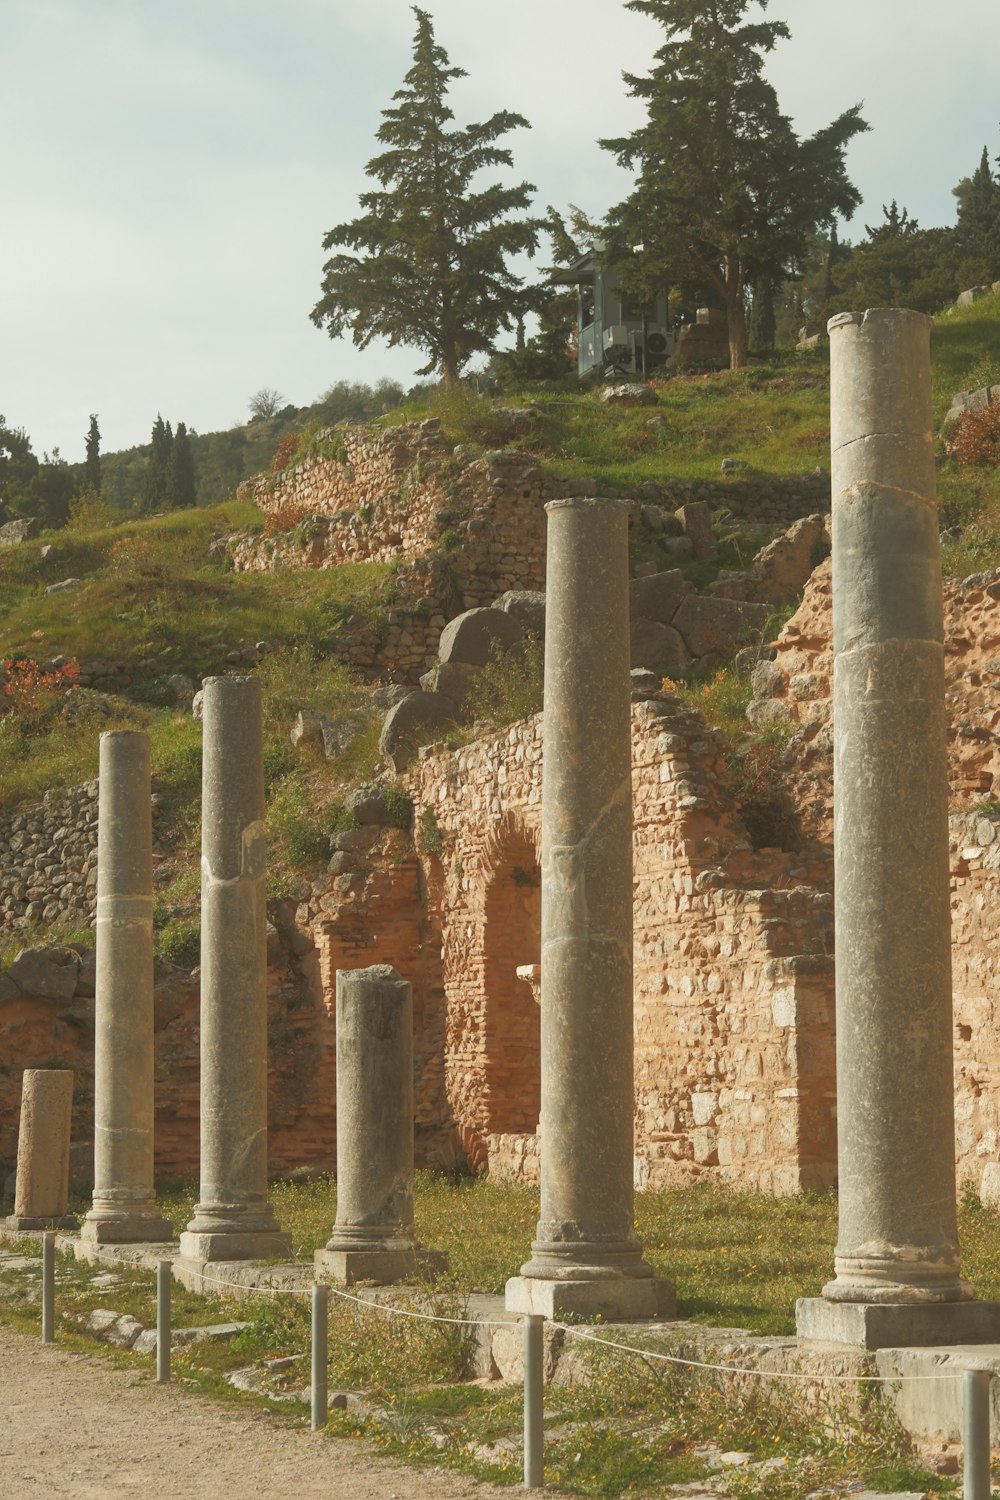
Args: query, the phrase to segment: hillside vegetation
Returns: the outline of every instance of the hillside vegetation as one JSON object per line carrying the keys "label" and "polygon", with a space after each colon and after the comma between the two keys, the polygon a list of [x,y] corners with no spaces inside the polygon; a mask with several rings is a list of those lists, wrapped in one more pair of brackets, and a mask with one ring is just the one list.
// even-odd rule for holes
{"label": "hillside vegetation", "polygon": [[[342,816],[345,791],[378,775],[378,715],[368,707],[371,688],[352,680],[337,654],[345,621],[377,627],[400,598],[393,565],[365,563],[318,571],[235,574],[228,565],[224,538],[239,530],[262,530],[266,520],[255,506],[232,498],[218,505],[92,525],[82,516],[70,527],[0,551],[0,657],[5,664],[0,720],[0,812],[35,802],[47,791],[95,776],[100,731],[128,725],[149,729],[162,818],[159,836],[177,862],[177,891],[163,893],[164,920],[193,907],[197,885],[191,874],[199,840],[200,727],[190,713],[191,694],[205,675],[233,670],[258,671],[264,686],[273,895],[289,892],[300,875],[314,875],[326,865],[328,832]],[[739,459],[758,475],[792,475],[828,465],[829,422],[827,357],[822,349],[738,371],[676,378],[658,386],[656,407],[607,408],[596,392],[543,386],[486,397],[467,384],[379,415],[381,424],[438,414],[448,440],[486,449],[499,445],[504,419],[498,407],[532,403],[540,416],[536,432],[516,441],[553,470],[631,494],[648,482],[723,480],[721,460]],[[942,456],[939,473],[942,525],[955,529],[945,549],[945,568],[959,575],[1000,564],[1000,450],[984,463],[962,463]],[[933,337],[935,419],[939,421],[956,390],[1000,380],[1000,297],[990,297],[938,319]],[[342,755],[332,763],[290,744],[290,722],[303,706],[350,718],[357,729]],[[319,425],[307,414],[259,423],[261,467],[272,463],[264,428],[277,430],[285,463],[313,445]],[[724,566],[748,566],[753,549],[732,533],[720,559]],[[96,662],[112,670],[75,688],[75,663],[90,668]],[[699,697],[708,711],[726,696],[717,686]],[[731,732],[738,726],[742,686],[728,695],[736,705]],[[704,587],[714,571],[699,563],[696,582]],[[52,594],[46,588],[71,577],[78,585]]]}

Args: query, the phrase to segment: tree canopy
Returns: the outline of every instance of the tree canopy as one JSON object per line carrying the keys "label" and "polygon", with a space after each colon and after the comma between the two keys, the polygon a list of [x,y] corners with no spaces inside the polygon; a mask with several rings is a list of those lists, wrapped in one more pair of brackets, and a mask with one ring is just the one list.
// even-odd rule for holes
{"label": "tree canopy", "polygon": [[84,485],[95,494],[99,494],[101,489],[100,442],[101,436],[98,425],[98,419],[96,414],[91,414],[86,439],[86,453],[84,475]]}
{"label": "tree canopy", "polygon": [[532,300],[508,265],[514,255],[535,252],[540,222],[520,215],[528,208],[534,188],[530,183],[478,185],[480,173],[512,164],[511,152],[494,144],[513,129],[529,126],[521,115],[502,110],[483,123],[457,127],[446,97],[452,80],[465,76],[435,41],[430,14],[414,6],[417,23],[411,67],[377,131],[377,138],[387,149],[367,163],[366,172],[379,186],[360,196],[361,217],[333,228],[323,239],[324,250],[345,247],[323,265],[322,296],[310,316],[334,338],[348,330],[361,349],[380,336],[392,346],[413,346],[428,356],[420,374],[439,372],[446,382],[454,381],[472,355],[492,350],[501,331],[513,328]]}
{"label": "tree canopy", "polygon": [[[649,76],[624,75],[630,93],[647,104],[647,121],[628,136],[600,141],[625,166],[639,168],[634,190],[609,216],[613,248],[634,266],[631,279],[637,290],[648,292],[665,283],[710,299],[727,309],[731,366],[743,366],[747,357],[746,294],[755,285],[778,285],[797,265],[818,226],[839,215],[849,219],[861,196],[847,177],[843,155],[851,138],[868,128],[856,104],[808,139],[800,139],[779,107],[776,92],[763,73],[764,58],[790,33],[784,21],[746,21],[750,0],[627,0],[627,8],[647,15],[662,25],[667,36]],[[763,11],[768,0],[754,0]]]}

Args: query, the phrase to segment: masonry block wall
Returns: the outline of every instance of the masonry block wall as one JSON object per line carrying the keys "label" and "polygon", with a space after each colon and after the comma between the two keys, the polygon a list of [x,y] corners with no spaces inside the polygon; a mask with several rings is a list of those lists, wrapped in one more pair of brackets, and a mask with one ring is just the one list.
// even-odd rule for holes
{"label": "masonry block wall", "polygon": [[[688,1182],[707,1175],[776,1192],[828,1185],[835,1174],[833,1025],[830,997],[831,900],[816,882],[828,873],[822,856],[807,869],[796,855],[753,853],[734,807],[718,740],[680,700],[662,694],[633,706],[633,787],[635,810],[636,1181],[645,1186]],[[433,811],[436,853],[445,886],[441,932],[446,1019],[444,1073],[449,1112],[469,1160],[499,1177],[522,1179],[537,1175],[538,1151],[529,1115],[533,1112],[539,1017],[515,969],[538,962],[537,908],[529,897],[536,874],[540,813],[541,725],[538,718],[456,751],[422,756],[408,775],[418,814]],[[809,1120],[810,1143],[803,1142],[803,1120]]]}

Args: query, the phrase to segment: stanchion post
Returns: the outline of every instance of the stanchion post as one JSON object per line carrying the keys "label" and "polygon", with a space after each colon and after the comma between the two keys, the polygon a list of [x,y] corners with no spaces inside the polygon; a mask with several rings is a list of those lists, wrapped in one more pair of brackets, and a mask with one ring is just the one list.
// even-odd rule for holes
{"label": "stanchion post", "polygon": [[171,1304],[172,1264],[170,1260],[162,1259],[157,1262],[157,1277],[156,1281],[157,1299],[156,1379],[158,1383],[169,1383],[171,1376]]}
{"label": "stanchion post", "polygon": [[312,1290],[312,1358],[311,1381],[311,1429],[315,1431],[326,1425],[328,1417],[328,1288],[324,1285],[314,1284]]}
{"label": "stanchion post", "polygon": [[544,1317],[528,1313],[523,1320],[524,1346],[524,1489],[538,1489],[544,1486],[544,1402],[543,1377]]}
{"label": "stanchion post", "polygon": [[964,1372],[963,1393],[963,1500],[990,1500],[991,1492],[990,1465],[990,1395],[991,1373],[988,1369],[969,1369]]}
{"label": "stanchion post", "polygon": [[43,1233],[42,1252],[42,1343],[51,1343],[55,1341],[54,1326],[55,1268],[55,1234],[51,1230]]}

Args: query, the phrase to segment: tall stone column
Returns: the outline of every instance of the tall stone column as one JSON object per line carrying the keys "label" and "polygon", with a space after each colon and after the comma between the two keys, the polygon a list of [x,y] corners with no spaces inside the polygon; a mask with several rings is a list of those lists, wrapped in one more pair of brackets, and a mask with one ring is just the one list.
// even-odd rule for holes
{"label": "tall stone column", "polygon": [[261,692],[256,677],[206,678],[203,687],[202,902],[201,963],[201,1158],[199,1203],[179,1245],[183,1256],[213,1261],[290,1256],[290,1236],[282,1233],[267,1198],[267,1050],[265,846]]}
{"label": "tall stone column", "polygon": [[830,322],[833,513],[835,858],[839,1228],[834,1277],[819,1299],[800,1300],[796,1322],[800,1336],[874,1346],[996,1338],[999,1307],[970,1302],[971,1290],[960,1276],[956,1213],[948,828],[942,593],[932,434],[928,317],[902,309],[841,315]]}
{"label": "tall stone column", "polygon": [[69,1162],[73,1084],[73,1071],[61,1069],[25,1069],[22,1081],[22,1103],[18,1139],[14,1213],[6,1219],[7,1228],[18,1230],[37,1230],[78,1227],[76,1218],[68,1213]]}
{"label": "tall stone column", "polygon": [[423,1250],[414,1237],[413,1206],[414,1143],[411,985],[392,966],[378,965],[366,969],[336,972],[337,1150],[337,1215],[331,1240],[315,1254],[316,1271],[348,1285],[358,1281],[390,1283],[446,1269],[447,1256]]}
{"label": "tall stone column", "polygon": [[173,1239],[172,1224],[158,1214],[154,1193],[152,834],[149,737],[143,732],[127,730],[102,734],[100,741],[96,974],[95,1063],[95,1183],[92,1207],[82,1226],[81,1239],[85,1244],[159,1242]]}
{"label": "tall stone column", "polygon": [[627,505],[616,501],[577,498],[548,504],[541,867],[542,889],[541,996],[541,1212],[531,1258],[507,1285],[507,1306],[511,1311],[557,1315],[648,1316],[673,1310],[673,1288],[646,1265],[633,1229],[633,1140],[632,847]]}

